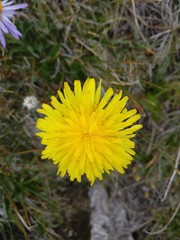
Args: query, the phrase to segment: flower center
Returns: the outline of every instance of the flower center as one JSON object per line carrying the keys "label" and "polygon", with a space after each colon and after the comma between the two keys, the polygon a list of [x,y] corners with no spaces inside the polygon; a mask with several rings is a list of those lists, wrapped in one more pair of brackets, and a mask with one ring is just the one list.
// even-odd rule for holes
{"label": "flower center", "polygon": [[0,13],[2,10],[2,2],[0,0]]}

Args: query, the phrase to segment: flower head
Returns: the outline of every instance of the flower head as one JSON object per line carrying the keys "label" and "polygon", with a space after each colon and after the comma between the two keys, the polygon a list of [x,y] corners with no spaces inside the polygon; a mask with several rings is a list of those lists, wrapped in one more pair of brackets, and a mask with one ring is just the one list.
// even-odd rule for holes
{"label": "flower head", "polygon": [[54,163],[58,165],[58,172],[62,177],[68,173],[72,182],[75,178],[80,183],[81,177],[85,174],[89,181],[93,184],[96,178],[102,179],[105,172],[110,173],[110,171],[116,169],[119,173],[124,173],[124,171],[131,162],[135,153],[133,149],[136,145],[130,139],[135,136],[134,132],[141,128],[142,124],[131,125],[140,118],[135,109],[129,111],[125,108],[128,96],[122,98],[122,91],[114,95],[113,89],[109,88],[101,99],[101,81],[96,90],[96,83],[94,78],[88,78],[82,88],[80,80],[74,81],[74,93],[70,88],[67,82],[64,83],[64,92],[58,91],[60,101],[54,96],[51,97],[51,103],[52,107],[46,104],[42,104],[42,109],[36,110],[46,116],[43,118],[39,118],[37,122],[37,128],[42,131],[36,134],[42,138],[42,144],[46,145],[45,149],[42,153],[42,159],[52,159]]}
{"label": "flower head", "polygon": [[14,16],[16,14],[16,10],[22,9],[27,7],[28,5],[27,3],[17,4],[13,5],[14,1],[14,0],[9,1],[7,0],[2,0],[4,1],[0,1],[0,42],[5,49],[6,45],[6,41],[5,43],[4,33],[10,33],[15,39],[19,39],[22,35],[17,29],[15,25],[13,24],[11,20]]}
{"label": "flower head", "polygon": [[36,108],[39,102],[35,96],[33,95],[29,96],[26,96],[23,101],[23,106],[27,108],[29,110]]}

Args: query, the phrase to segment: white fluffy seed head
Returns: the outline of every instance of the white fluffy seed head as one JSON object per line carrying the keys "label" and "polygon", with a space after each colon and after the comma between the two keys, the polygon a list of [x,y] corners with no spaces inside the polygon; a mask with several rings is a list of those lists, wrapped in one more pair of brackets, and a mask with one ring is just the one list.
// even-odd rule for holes
{"label": "white fluffy seed head", "polygon": [[37,99],[38,98],[33,95],[29,96],[26,96],[23,101],[23,107],[25,107],[30,110],[36,108],[39,102]]}

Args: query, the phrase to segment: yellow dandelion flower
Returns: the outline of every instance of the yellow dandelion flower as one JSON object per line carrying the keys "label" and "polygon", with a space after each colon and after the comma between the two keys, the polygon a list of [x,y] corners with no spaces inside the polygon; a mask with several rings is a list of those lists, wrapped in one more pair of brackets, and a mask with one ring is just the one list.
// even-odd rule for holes
{"label": "yellow dandelion flower", "polygon": [[141,124],[132,125],[141,117],[135,109],[128,111],[125,106],[129,97],[122,97],[122,91],[114,95],[113,89],[109,88],[101,99],[101,80],[96,90],[96,83],[94,78],[88,78],[82,88],[80,80],[74,81],[74,93],[70,88],[67,82],[64,83],[64,92],[58,91],[60,102],[53,95],[51,98],[51,106],[42,103],[42,109],[36,110],[46,116],[43,118],[39,118],[37,122],[37,128],[42,131],[35,134],[42,138],[42,144],[46,145],[45,149],[42,153],[42,159],[52,159],[54,163],[58,165],[58,172],[62,177],[68,173],[72,182],[75,178],[79,183],[84,173],[92,185],[96,178],[103,179],[102,173],[110,173],[110,171],[115,169],[122,174],[133,159],[135,143],[130,139],[135,136],[134,132],[141,128]]}

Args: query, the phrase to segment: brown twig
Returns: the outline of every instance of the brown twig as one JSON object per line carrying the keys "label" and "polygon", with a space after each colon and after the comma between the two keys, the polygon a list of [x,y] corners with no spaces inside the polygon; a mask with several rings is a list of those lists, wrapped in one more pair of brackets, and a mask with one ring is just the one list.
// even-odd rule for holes
{"label": "brown twig", "polygon": [[171,186],[173,182],[177,172],[180,159],[180,146],[179,148],[175,164],[174,170],[169,182],[163,198],[162,197],[161,202],[164,202],[166,199],[169,192]]}
{"label": "brown twig", "polygon": [[161,230],[154,232],[149,232],[146,230],[143,231],[149,235],[156,235],[161,233],[166,230],[166,229],[174,219],[180,208],[180,202],[179,202],[177,207],[175,211],[172,216],[168,222]]}
{"label": "brown twig", "polygon": [[132,9],[134,17],[135,24],[137,29],[138,30],[140,35],[144,42],[146,42],[146,39],[142,33],[137,19],[136,9],[134,0],[130,0],[132,1]]}

